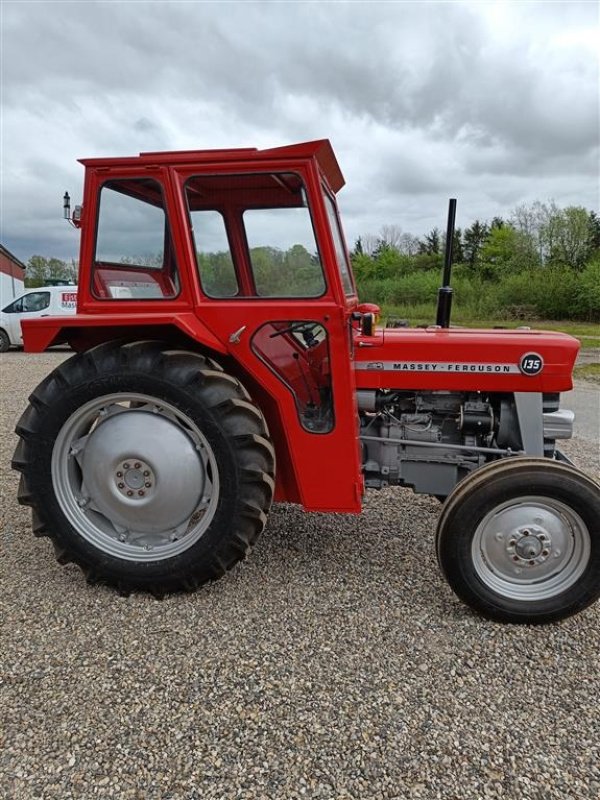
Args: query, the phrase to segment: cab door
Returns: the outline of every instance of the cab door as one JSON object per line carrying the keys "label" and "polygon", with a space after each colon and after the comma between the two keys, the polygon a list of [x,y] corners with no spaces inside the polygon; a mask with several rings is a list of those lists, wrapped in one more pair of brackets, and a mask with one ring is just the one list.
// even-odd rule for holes
{"label": "cab door", "polygon": [[351,365],[346,309],[337,296],[338,288],[327,266],[326,248],[316,234],[316,220],[307,203],[307,176],[294,171],[272,171],[243,175],[191,176],[183,183],[200,288],[197,315],[227,347],[234,366],[265,414],[278,453],[276,498],[301,503],[306,509],[328,511],[360,511],[362,491],[353,372]]}

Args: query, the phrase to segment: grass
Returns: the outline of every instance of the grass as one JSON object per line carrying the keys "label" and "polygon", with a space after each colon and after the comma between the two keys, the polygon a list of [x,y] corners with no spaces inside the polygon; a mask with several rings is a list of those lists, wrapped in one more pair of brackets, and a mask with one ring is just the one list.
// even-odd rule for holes
{"label": "grass", "polygon": [[596,383],[600,385],[600,363],[580,365],[575,367],[573,375],[577,379],[584,379]]}
{"label": "grass", "polygon": [[[491,328],[495,326],[501,326],[509,328],[516,328],[520,326],[528,326],[532,328],[559,331],[569,334],[580,340],[582,348],[600,347],[600,324],[569,320],[529,320],[483,319],[472,316],[468,313],[457,308],[452,315],[452,324],[472,328]],[[391,317],[395,318],[406,319],[413,325],[434,324],[436,313],[435,306],[422,304],[413,306],[382,306],[382,316],[384,320]]]}
{"label": "grass", "polygon": [[600,337],[596,337],[576,336],[580,340],[582,349],[591,348],[600,348]]}

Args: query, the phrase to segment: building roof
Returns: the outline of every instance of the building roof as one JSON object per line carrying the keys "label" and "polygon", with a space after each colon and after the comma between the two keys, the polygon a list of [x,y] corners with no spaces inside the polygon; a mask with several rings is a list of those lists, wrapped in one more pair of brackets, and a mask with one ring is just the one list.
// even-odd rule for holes
{"label": "building roof", "polygon": [[4,246],[0,243],[0,253],[10,260],[16,266],[24,271],[26,270],[26,265],[22,262],[15,256]]}

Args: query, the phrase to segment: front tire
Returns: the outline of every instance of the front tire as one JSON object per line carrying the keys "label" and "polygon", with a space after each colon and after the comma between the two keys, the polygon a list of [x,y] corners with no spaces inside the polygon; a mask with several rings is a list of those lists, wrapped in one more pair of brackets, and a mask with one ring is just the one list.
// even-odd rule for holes
{"label": "front tire", "polygon": [[561,620],[590,606],[600,595],[600,488],[592,479],[570,465],[546,459],[519,457],[494,462],[472,473],[455,487],[442,510],[436,536],[438,558],[442,571],[455,593],[471,607],[488,618],[505,622],[535,624]]}
{"label": "front tire", "polygon": [[108,343],[72,357],[49,375],[30,397],[30,405],[16,427],[20,438],[12,465],[22,473],[18,501],[32,507],[34,533],[52,538],[59,562],[79,564],[90,582],[104,582],[126,593],[132,589],[146,589],[159,597],[171,591],[191,590],[220,576],[248,553],[265,525],[274,489],[274,452],[262,413],[253,405],[241,384],[205,357],[185,351],[170,350],[156,341],[124,344]]}

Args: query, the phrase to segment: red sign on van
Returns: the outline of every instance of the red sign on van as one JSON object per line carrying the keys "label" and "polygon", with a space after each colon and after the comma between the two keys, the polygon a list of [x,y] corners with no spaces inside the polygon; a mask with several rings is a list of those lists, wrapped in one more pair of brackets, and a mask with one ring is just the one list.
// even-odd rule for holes
{"label": "red sign on van", "polygon": [[62,292],[61,295],[61,306],[68,308],[75,308],[77,300],[77,292]]}

